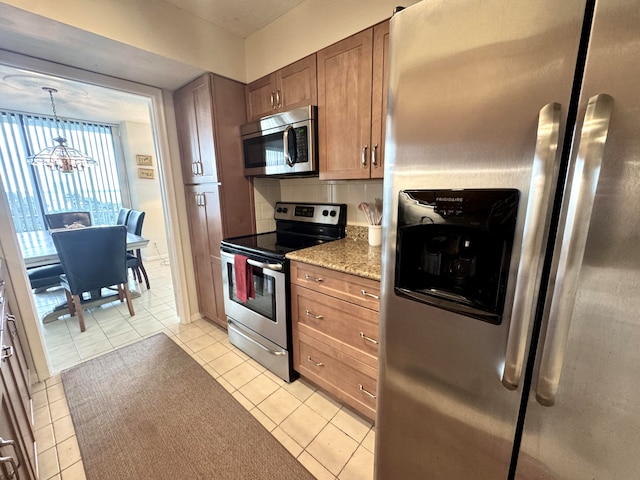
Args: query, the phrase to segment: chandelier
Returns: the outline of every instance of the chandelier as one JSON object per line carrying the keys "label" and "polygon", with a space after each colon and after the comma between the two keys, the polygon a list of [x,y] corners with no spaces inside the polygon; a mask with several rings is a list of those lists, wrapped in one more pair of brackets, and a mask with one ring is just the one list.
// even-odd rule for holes
{"label": "chandelier", "polygon": [[53,114],[56,125],[57,137],[52,140],[58,144],[52,147],[47,147],[37,154],[27,157],[31,164],[36,165],[43,165],[52,170],[56,170],[65,173],[72,173],[76,170],[83,170],[85,167],[97,165],[98,162],[94,159],[79,151],[66,145],[67,140],[61,135],[60,124],[57,114],[53,97],[53,93],[58,91],[50,87],[42,87],[42,89],[48,92],[50,97]]}

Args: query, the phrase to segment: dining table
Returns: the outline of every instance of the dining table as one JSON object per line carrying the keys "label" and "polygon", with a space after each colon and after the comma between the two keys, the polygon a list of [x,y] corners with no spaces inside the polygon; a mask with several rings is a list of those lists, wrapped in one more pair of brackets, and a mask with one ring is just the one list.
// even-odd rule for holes
{"label": "dining table", "polygon": [[[44,266],[59,263],[59,259],[50,231],[32,231],[30,232],[21,232],[17,234],[19,244],[23,257],[26,268]],[[89,292],[88,298],[82,298],[82,303],[89,307],[98,306],[115,300],[119,295],[106,293],[107,289],[102,289],[98,291]],[[52,311],[44,315],[41,319],[42,323],[48,323],[57,319],[64,315],[69,313],[67,303],[63,302],[55,306]],[[128,251],[143,248],[148,245],[149,240],[141,236],[127,232],[127,237],[126,242]],[[139,297],[141,293],[132,291],[132,298]]]}
{"label": "dining table", "polygon": [[[19,244],[24,260],[26,268],[49,265],[59,263],[59,258],[49,230],[45,231],[39,231],[21,232],[17,234]],[[143,248],[148,245],[149,240],[141,236],[127,232],[127,250],[133,250]]]}

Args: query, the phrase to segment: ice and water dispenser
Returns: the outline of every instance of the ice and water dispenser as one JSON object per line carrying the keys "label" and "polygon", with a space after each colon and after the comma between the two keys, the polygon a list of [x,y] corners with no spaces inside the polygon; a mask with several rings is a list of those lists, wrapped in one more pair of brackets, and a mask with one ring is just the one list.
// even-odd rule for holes
{"label": "ice and water dispenser", "polygon": [[519,199],[519,191],[512,189],[464,189],[460,190],[404,190],[399,193],[395,289],[396,293],[424,303],[496,324],[501,323]]}

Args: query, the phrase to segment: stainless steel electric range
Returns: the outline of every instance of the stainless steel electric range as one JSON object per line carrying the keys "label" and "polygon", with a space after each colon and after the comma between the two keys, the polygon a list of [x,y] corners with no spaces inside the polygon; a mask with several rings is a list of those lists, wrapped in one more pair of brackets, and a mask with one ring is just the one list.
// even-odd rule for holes
{"label": "stainless steel electric range", "polygon": [[275,207],[276,230],[272,232],[224,239],[221,244],[221,251],[225,310],[227,317],[229,341],[288,383],[299,376],[293,369],[291,326],[289,261],[284,256],[289,252],[345,237],[346,204],[322,204],[278,202]]}

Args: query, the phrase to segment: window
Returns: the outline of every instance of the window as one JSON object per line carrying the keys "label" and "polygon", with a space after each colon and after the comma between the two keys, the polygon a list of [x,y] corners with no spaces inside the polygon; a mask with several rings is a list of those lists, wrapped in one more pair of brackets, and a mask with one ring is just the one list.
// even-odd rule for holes
{"label": "window", "polygon": [[115,142],[117,138],[117,127],[93,123],[64,120],[60,119],[61,135],[67,139],[67,145],[87,153],[98,161],[98,165],[68,175],[40,166],[33,166],[25,158],[54,144],[53,139],[58,135],[54,118],[18,113],[0,111],[0,176],[7,195],[15,227],[17,232],[45,230],[44,214],[67,211],[90,211],[93,225],[113,224],[122,203],[122,198],[115,151]]}

